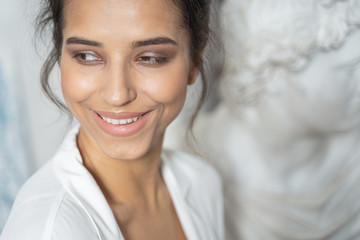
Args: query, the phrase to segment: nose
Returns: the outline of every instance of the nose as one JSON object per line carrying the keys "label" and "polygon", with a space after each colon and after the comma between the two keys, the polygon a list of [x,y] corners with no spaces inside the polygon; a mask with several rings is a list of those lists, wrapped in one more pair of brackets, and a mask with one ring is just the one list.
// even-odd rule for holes
{"label": "nose", "polygon": [[133,101],[137,96],[136,90],[132,81],[131,76],[130,70],[126,66],[122,66],[118,64],[116,66],[112,65],[108,67],[105,71],[102,89],[100,94],[104,101],[110,105],[115,106],[121,106]]}

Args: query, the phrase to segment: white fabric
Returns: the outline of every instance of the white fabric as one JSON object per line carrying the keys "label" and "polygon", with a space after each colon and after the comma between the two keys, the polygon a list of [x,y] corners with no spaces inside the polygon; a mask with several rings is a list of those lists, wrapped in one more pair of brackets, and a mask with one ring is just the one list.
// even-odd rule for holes
{"label": "white fabric", "polygon": [[[100,189],[93,178],[83,165],[81,157],[76,144],[77,127],[68,134],[54,158],[43,167],[33,176],[27,182],[20,191],[16,199],[6,226],[0,238],[2,240],[56,240],[60,239],[73,240],[109,240],[124,239],[108,204]],[[179,152],[164,150],[162,157],[162,172],[184,231],[189,240],[223,240],[223,205],[221,184],[217,173],[205,163],[192,156]]]}

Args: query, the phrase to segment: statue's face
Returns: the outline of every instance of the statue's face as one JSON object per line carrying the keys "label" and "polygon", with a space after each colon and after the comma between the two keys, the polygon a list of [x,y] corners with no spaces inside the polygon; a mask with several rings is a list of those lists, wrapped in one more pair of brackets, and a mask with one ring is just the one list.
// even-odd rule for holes
{"label": "statue's face", "polygon": [[360,30],[347,37],[343,45],[337,49],[326,52],[322,52],[316,53],[305,70],[292,76],[294,81],[288,87],[286,94],[286,103],[291,115],[311,129],[322,132],[339,131],[350,129],[356,125],[360,125]]}

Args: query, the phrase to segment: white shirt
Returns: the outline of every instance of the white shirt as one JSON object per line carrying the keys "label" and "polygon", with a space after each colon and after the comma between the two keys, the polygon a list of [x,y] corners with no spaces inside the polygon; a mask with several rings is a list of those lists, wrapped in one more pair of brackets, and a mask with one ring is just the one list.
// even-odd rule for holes
{"label": "white shirt", "polygon": [[[0,238],[2,240],[96,240],[116,240],[124,239],[114,217],[113,213],[99,187],[92,176],[82,164],[82,159],[76,144],[76,138],[78,131],[78,127],[69,132],[55,156],[43,167],[27,181],[20,191],[15,201],[9,218]],[[162,154],[162,174],[171,196],[174,205],[187,239],[192,240],[224,240],[223,213],[223,204],[221,183],[217,174],[211,167],[202,161],[190,155],[181,152],[169,151],[164,150]]]}

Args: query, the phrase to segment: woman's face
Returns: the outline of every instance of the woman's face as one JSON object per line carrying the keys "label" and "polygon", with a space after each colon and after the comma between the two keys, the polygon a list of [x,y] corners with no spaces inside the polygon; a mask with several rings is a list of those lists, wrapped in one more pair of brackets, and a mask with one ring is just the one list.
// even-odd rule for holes
{"label": "woman's face", "polygon": [[81,124],[81,130],[78,138],[79,142],[90,143],[107,156],[116,159],[135,159],[143,156],[153,148],[161,146],[162,139],[166,128],[180,112],[184,103],[187,85],[194,81],[196,71],[192,68],[189,52],[189,41],[187,32],[181,26],[180,14],[169,1],[161,0],[105,0],[101,1],[93,0],[73,0],[65,2],[64,14],[65,18],[65,23],[63,31],[63,43],[61,59],[61,73],[62,91],[68,107]]}

